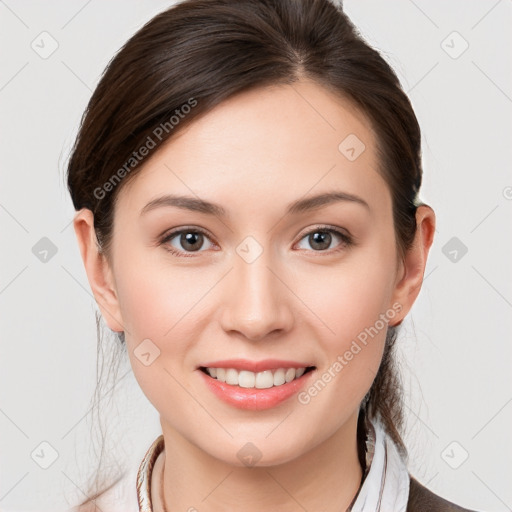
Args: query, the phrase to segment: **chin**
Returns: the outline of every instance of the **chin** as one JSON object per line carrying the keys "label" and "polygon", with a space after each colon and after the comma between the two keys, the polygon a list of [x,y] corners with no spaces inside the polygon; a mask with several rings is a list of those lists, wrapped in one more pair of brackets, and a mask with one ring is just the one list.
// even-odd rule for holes
{"label": "chin", "polygon": [[[223,462],[230,465],[238,467],[270,467],[277,466],[288,463],[302,456],[310,450],[313,446],[306,446],[303,439],[296,438],[292,438],[288,435],[276,436],[271,440],[272,434],[268,438],[268,428],[263,432],[259,434],[238,436],[229,442],[229,445],[225,445],[218,451],[219,445],[212,451],[208,450],[211,455]],[[296,431],[294,435],[299,435]]]}

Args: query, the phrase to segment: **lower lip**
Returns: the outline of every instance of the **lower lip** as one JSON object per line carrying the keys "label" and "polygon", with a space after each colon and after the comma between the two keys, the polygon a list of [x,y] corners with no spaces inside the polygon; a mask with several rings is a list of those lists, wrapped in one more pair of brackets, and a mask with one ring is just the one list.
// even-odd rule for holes
{"label": "lower lip", "polygon": [[255,410],[262,410],[269,409],[278,405],[285,401],[297,393],[305,386],[314,370],[311,370],[300,377],[282,385],[264,389],[250,388],[245,388],[227,384],[209,376],[201,370],[198,370],[210,390],[218,397],[225,402],[240,409]]}

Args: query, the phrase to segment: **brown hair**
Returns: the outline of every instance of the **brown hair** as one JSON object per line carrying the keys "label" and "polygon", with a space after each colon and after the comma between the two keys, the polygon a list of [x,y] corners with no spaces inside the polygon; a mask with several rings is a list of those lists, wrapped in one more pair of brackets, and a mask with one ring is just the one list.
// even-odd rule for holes
{"label": "brown hair", "polygon": [[[307,78],[352,101],[370,120],[376,136],[380,172],[389,186],[392,197],[397,251],[402,259],[411,246],[416,230],[417,197],[422,180],[420,128],[410,102],[403,90],[395,73],[378,52],[366,43],[343,11],[341,4],[323,0],[186,0],[157,15],[145,25],[125,44],[108,65],[87,106],[68,164],[68,186],[75,209],[88,208],[94,213],[94,224],[99,246],[108,259],[112,235],[114,205],[119,190],[140,171],[146,158],[141,148],[150,148],[150,156],[163,143],[198,117],[235,94],[261,86],[292,83],[302,78]],[[393,349],[397,334],[396,327],[389,327],[383,359],[375,379],[363,403],[369,419],[380,414],[385,428],[404,455],[406,451],[401,435],[403,426],[402,391],[399,376],[394,367]]]}

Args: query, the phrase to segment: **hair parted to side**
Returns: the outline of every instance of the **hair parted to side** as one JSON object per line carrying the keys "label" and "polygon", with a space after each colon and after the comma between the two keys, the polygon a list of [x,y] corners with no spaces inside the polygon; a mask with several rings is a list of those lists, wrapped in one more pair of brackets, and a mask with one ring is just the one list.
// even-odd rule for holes
{"label": "hair parted to side", "polygon": [[[115,201],[120,189],[136,176],[149,156],[153,155],[161,145],[193,121],[233,95],[258,87],[292,83],[302,78],[310,80],[351,101],[371,122],[376,137],[380,172],[391,191],[397,251],[402,259],[413,242],[416,229],[415,215],[422,178],[420,129],[410,101],[402,89],[395,73],[379,53],[365,42],[342,9],[341,2],[324,0],[185,0],[157,15],[132,36],[109,63],[87,106],[68,164],[67,174],[68,186],[75,209],[88,208],[94,213],[94,225],[99,246],[106,258],[110,258]],[[398,327],[388,327],[385,350],[377,375],[364,401],[368,418],[380,415],[387,431],[405,455],[406,450],[400,434],[403,428],[402,389],[393,354]],[[101,491],[98,486],[89,492],[97,496]]]}

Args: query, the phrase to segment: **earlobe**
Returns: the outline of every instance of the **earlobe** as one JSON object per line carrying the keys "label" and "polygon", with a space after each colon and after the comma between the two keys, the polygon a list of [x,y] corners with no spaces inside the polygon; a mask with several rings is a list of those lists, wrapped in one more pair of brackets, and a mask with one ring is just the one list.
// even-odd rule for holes
{"label": "earlobe", "polygon": [[92,211],[83,207],[75,215],[73,223],[74,228],[81,255],[92,292],[104,319],[111,330],[118,332],[124,331],[123,323],[111,268],[105,255],[101,253],[94,228],[94,217]]}
{"label": "earlobe", "polygon": [[401,304],[402,308],[399,319],[391,325],[395,326],[400,324],[410,310],[420,291],[426,266],[429,251],[433,241],[435,229],[435,214],[432,208],[423,204],[417,207],[416,216],[416,223],[417,225],[415,237],[412,245],[405,255],[404,260],[397,278],[392,303],[397,302]]}

